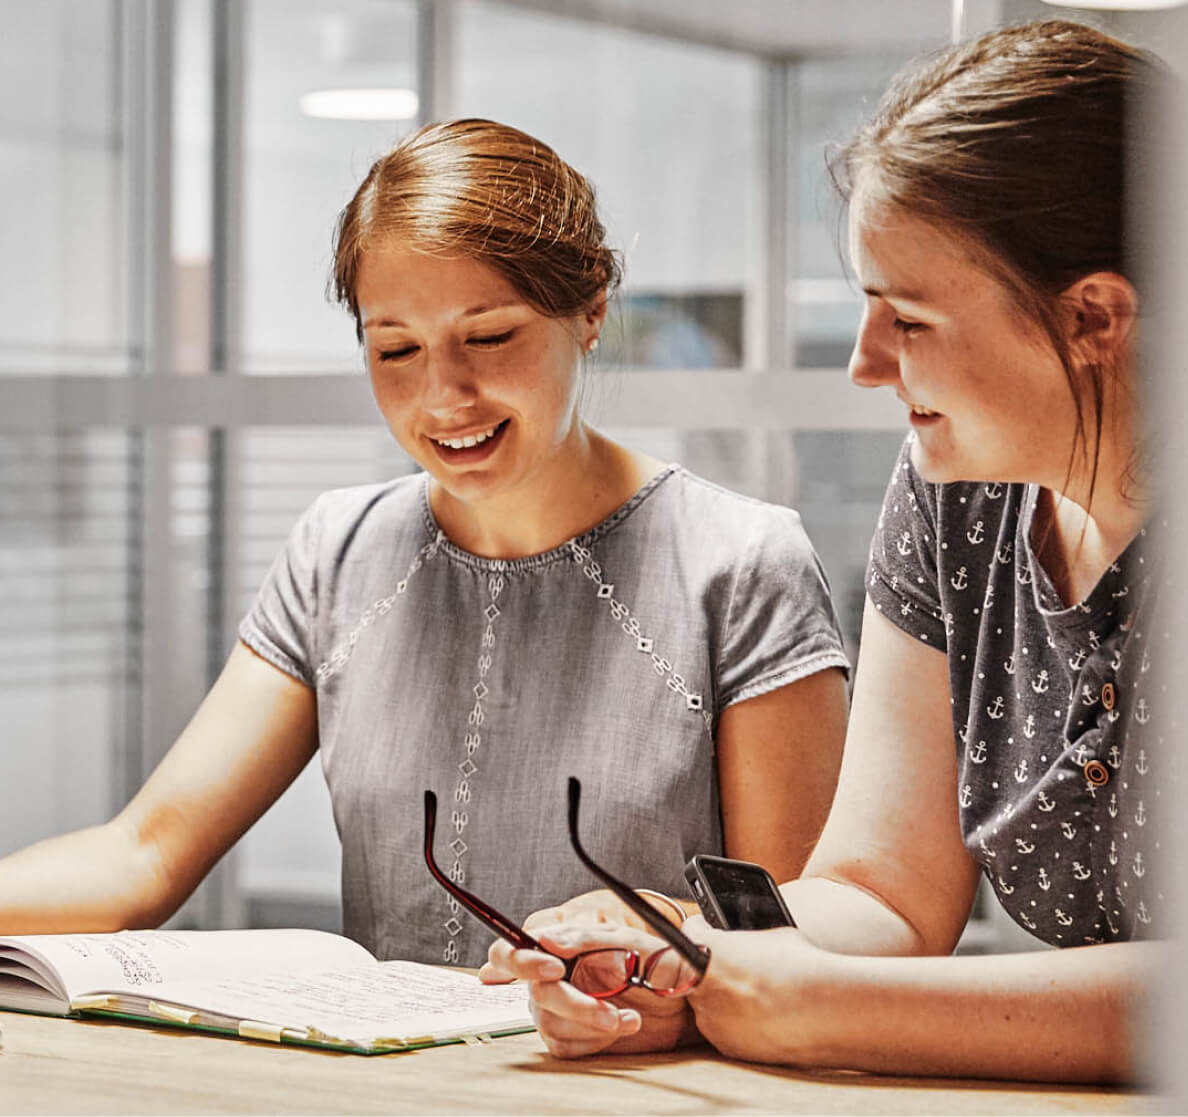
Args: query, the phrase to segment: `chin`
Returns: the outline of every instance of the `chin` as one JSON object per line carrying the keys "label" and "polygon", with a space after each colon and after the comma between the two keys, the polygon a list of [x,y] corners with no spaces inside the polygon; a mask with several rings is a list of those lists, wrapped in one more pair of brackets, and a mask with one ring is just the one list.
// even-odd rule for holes
{"label": "chin", "polygon": [[930,483],[943,483],[954,479],[936,454],[930,453],[925,449],[918,436],[913,440],[910,450],[910,458],[913,466],[922,479]]}
{"label": "chin", "polygon": [[990,479],[980,476],[980,471],[971,463],[962,461],[958,455],[929,452],[918,438],[913,442],[910,452],[912,464],[922,479],[930,484],[940,484],[956,482],[975,482]]}
{"label": "chin", "polygon": [[438,487],[459,503],[471,504],[479,502],[497,493],[502,487],[490,479],[483,480],[473,477],[460,477],[455,474],[430,473]]}

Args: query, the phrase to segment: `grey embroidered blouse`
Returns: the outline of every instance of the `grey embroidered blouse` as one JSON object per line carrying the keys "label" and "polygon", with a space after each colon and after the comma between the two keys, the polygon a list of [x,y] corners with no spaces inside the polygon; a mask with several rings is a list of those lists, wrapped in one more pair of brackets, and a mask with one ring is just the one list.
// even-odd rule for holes
{"label": "grey embroidered blouse", "polygon": [[671,465],[593,530],[547,553],[516,560],[491,560],[463,551],[444,537],[431,514],[425,475],[323,494],[300,519],[239,630],[242,641],[275,666],[316,689],[321,759],[342,844],[344,931],[380,956],[480,965],[492,936],[431,880],[422,860],[423,790],[438,795],[437,858],[447,872],[514,920],[598,886],[569,849],[564,781],[571,774],[583,780],[582,833],[592,854],[633,885],[683,894],[682,866],[693,853],[722,851],[713,737],[723,709],[846,661],[823,573],[794,510],[742,498]]}
{"label": "grey embroidered blouse", "polygon": [[1151,716],[1165,696],[1149,667],[1169,638],[1153,617],[1157,565],[1144,528],[1081,603],[1065,607],[1032,548],[1031,534],[1038,490],[1033,484],[925,484],[911,464],[908,438],[889,486],[870,556],[867,591],[877,608],[901,629],[947,654],[958,760],[957,798],[964,841],[1013,919],[1051,945],[1066,946],[1149,937],[1156,933],[1163,895],[1154,866],[1158,843],[1154,818],[1166,796],[1169,766]]}

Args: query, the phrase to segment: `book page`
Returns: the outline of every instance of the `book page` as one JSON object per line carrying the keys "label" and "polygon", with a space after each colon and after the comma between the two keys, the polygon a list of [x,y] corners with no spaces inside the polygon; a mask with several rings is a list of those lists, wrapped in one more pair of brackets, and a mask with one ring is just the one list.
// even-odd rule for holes
{"label": "book page", "polygon": [[[127,931],[114,934],[73,934],[0,937],[0,948],[19,948],[53,969],[71,1000],[96,991],[147,992],[167,981],[217,974],[253,973],[268,969],[320,969],[374,962],[365,948],[341,936],[310,930],[273,929],[220,931]],[[20,958],[15,949],[3,949],[7,962]]]}
{"label": "book page", "polygon": [[218,1014],[355,1042],[366,1047],[381,1039],[449,1038],[492,1030],[533,1026],[528,1009],[528,990],[525,985],[483,986],[474,975],[412,962],[393,961],[367,966],[313,973],[271,973],[235,978],[169,984],[156,989],[154,998]]}

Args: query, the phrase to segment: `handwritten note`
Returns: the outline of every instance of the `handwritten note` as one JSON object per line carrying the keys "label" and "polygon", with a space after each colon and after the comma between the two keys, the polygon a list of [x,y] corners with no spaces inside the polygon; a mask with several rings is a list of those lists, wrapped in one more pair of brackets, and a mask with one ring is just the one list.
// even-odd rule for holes
{"label": "handwritten note", "polygon": [[342,937],[309,930],[191,932],[146,930],[104,934],[74,934],[10,937],[0,941],[0,957],[26,968],[37,983],[67,999],[99,991],[152,991],[167,981],[199,978],[208,973],[256,973],[264,969],[321,970],[336,966],[351,967],[371,961],[370,953],[356,943]]}
{"label": "handwritten note", "polygon": [[170,984],[155,990],[155,998],[199,1006],[207,1012],[266,1022],[293,1029],[307,1029],[365,1043],[384,1037],[394,1038],[448,1034],[460,1030],[478,1032],[530,1024],[526,986],[484,986],[472,975],[397,960],[367,967],[332,970],[308,975],[268,973],[247,977]]}

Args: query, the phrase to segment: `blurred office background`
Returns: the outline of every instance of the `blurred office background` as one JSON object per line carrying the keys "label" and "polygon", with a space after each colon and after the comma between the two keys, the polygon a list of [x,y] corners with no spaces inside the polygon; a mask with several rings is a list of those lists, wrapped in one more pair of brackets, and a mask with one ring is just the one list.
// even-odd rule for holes
{"label": "blurred office background", "polygon": [[[0,314],[0,852],[111,816],[140,784],[193,711],[231,646],[237,622],[296,516],[321,489],[388,478],[413,468],[374,414],[349,318],[324,298],[334,220],[373,158],[423,120],[464,115],[495,117],[541,136],[596,183],[612,240],[626,258],[626,281],[596,365],[590,416],[621,439],[738,490],[798,507],[828,571],[852,650],[856,650],[866,547],[905,422],[893,395],[855,390],[843,372],[861,306],[838,257],[838,215],[824,176],[823,145],[850,132],[906,57],[1004,22],[1058,12],[1032,0],[200,0],[0,0],[0,255],[6,267]],[[183,925],[292,924],[337,927],[338,852],[325,791],[315,764],[236,849],[177,918]],[[406,91],[328,119],[305,95],[348,88]],[[981,917],[970,930],[971,949],[1017,942],[1003,922]],[[1142,17],[1091,16],[1142,41],[1152,30]]]}

